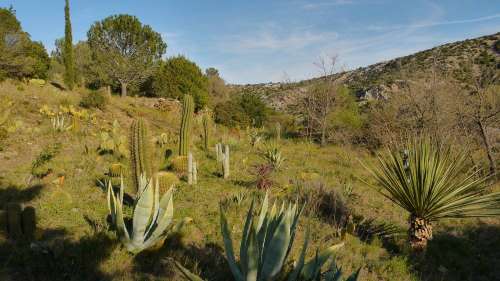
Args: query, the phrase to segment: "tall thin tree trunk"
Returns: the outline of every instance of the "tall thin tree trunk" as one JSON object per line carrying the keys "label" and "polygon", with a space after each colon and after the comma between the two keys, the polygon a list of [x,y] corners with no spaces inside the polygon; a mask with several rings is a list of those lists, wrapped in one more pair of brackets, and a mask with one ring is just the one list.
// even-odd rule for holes
{"label": "tall thin tree trunk", "polygon": [[495,162],[493,158],[493,152],[487,136],[486,129],[482,121],[478,119],[477,123],[480,129],[480,134],[484,144],[488,159],[489,163],[489,165],[490,175],[495,176],[496,176],[496,166]]}
{"label": "tall thin tree trunk", "polygon": [[127,83],[123,83],[122,81],[121,86],[121,97],[126,97],[127,95]]}

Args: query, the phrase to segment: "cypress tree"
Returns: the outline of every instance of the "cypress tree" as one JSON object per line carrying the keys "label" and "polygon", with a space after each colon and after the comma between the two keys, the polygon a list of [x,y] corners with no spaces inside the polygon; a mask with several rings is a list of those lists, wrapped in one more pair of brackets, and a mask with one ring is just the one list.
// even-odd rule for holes
{"label": "cypress tree", "polygon": [[64,80],[67,87],[71,90],[73,89],[75,81],[75,75],[74,58],[72,38],[72,32],[70,16],[69,4],[69,0],[65,0],[65,34],[64,43],[63,58],[65,67]]}

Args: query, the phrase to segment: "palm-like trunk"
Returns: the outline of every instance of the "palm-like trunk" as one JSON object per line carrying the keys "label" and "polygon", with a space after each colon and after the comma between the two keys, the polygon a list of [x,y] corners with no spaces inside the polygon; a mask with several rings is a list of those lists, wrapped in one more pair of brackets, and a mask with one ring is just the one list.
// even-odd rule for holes
{"label": "palm-like trunk", "polygon": [[419,251],[425,250],[428,240],[432,240],[432,226],[430,222],[422,218],[420,218],[412,214],[409,219],[410,226],[408,231],[410,246],[411,244],[412,249]]}

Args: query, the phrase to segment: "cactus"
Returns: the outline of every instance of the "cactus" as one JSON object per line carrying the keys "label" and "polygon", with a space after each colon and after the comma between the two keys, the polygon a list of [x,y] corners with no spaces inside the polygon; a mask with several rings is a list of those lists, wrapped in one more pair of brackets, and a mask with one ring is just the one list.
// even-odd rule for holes
{"label": "cactus", "polygon": [[187,173],[188,161],[188,157],[186,156],[177,156],[173,158],[171,162],[171,169],[177,173],[181,174],[185,174]]}
{"label": "cactus", "polygon": [[226,179],[229,177],[230,173],[230,160],[229,145],[225,145],[225,148],[223,152],[222,162],[223,170],[223,178]]}
{"label": "cactus", "polygon": [[149,154],[147,142],[147,129],[144,120],[140,118],[133,121],[131,128],[130,141],[131,166],[132,180],[134,188],[133,190],[136,194],[139,190],[139,178],[142,173],[146,178],[151,177],[151,171]]}
{"label": "cactus", "polygon": [[172,188],[179,184],[179,180],[177,176],[173,173],[169,172],[159,172],[155,174],[158,182],[160,194],[164,193],[171,188]]}
{"label": "cactus", "polygon": [[206,152],[208,152],[209,140],[209,118],[208,113],[205,113],[202,118],[202,121],[204,133],[204,148]]}
{"label": "cactus", "polygon": [[124,173],[124,166],[120,163],[112,163],[109,168],[108,175],[111,177],[121,177]]}
{"label": "cactus", "polygon": [[217,162],[221,162],[222,160],[222,145],[221,143],[217,143],[215,147],[216,154],[216,158]]}
{"label": "cactus", "polygon": [[197,178],[198,180],[197,173],[197,166],[198,166],[196,161],[194,162],[193,163],[192,170],[193,184],[196,185],[197,183]]}
{"label": "cactus", "polygon": [[191,152],[189,152],[188,157],[188,184],[191,185],[193,184],[193,156]]}
{"label": "cactus", "polygon": [[7,206],[7,221],[9,237],[12,239],[22,238],[22,233],[21,212],[22,210],[20,204],[16,203],[8,203]]}
{"label": "cactus", "polygon": [[26,206],[22,212],[22,228],[24,235],[25,238],[29,240],[33,240],[35,236],[36,224],[36,217],[35,208],[31,206]]}
{"label": "cactus", "polygon": [[180,132],[179,147],[179,156],[187,156],[189,149],[190,142],[191,126],[193,117],[194,107],[194,103],[192,95],[184,95],[183,104],[182,116]]}

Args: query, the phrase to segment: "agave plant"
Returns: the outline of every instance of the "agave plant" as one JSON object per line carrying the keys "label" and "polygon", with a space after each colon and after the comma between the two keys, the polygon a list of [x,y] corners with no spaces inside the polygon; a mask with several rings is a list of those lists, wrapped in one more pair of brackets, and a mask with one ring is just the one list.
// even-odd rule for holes
{"label": "agave plant", "polygon": [[169,232],[174,232],[179,230],[188,219],[186,219],[175,225],[172,224],[173,214],[173,188],[169,189],[160,200],[158,180],[153,187],[153,179],[147,180],[145,176],[141,175],[139,182],[140,192],[135,203],[133,214],[132,228],[130,231],[125,222],[123,211],[123,206],[124,186],[122,177],[119,193],[115,193],[110,181],[108,184],[108,191],[107,195],[108,201],[108,207],[112,223],[116,229],[121,240],[129,252],[136,254],[163,241]]}
{"label": "agave plant", "polygon": [[413,249],[420,250],[425,249],[428,241],[432,238],[432,222],[445,218],[482,217],[500,215],[500,193],[488,193],[485,189],[485,178],[480,176],[477,170],[472,169],[466,170],[467,153],[463,151],[458,153],[452,153],[451,148],[441,144],[437,144],[428,139],[411,142],[402,154],[392,150],[386,158],[379,157],[379,168],[367,168],[373,175],[377,184],[381,187],[381,194],[404,209],[409,212],[409,242]]}
{"label": "agave plant", "polygon": [[274,145],[267,148],[262,154],[262,156],[267,162],[269,164],[275,169],[273,170],[280,170],[286,158],[282,156],[282,154],[281,149],[277,146]]}
{"label": "agave plant", "polygon": [[[343,246],[343,244],[334,245],[321,252],[316,254],[314,258],[306,262],[305,257],[309,241],[309,234],[305,240],[300,257],[291,271],[286,272],[284,268],[295,238],[295,234],[298,221],[303,209],[296,204],[287,204],[283,203],[279,209],[275,202],[269,211],[268,209],[269,201],[266,193],[258,218],[254,214],[254,201],[252,201],[243,230],[243,236],[240,243],[239,261],[236,261],[228,223],[222,207],[220,212],[221,220],[221,227],[227,260],[235,281],[268,281],[283,278],[290,281],[303,280],[317,280],[336,281],[340,280],[342,273],[334,264],[328,272],[321,272],[322,267],[332,258],[335,251]],[[203,280],[190,272],[177,262],[177,266],[187,279],[194,281]],[[359,270],[346,280],[357,280]]]}

